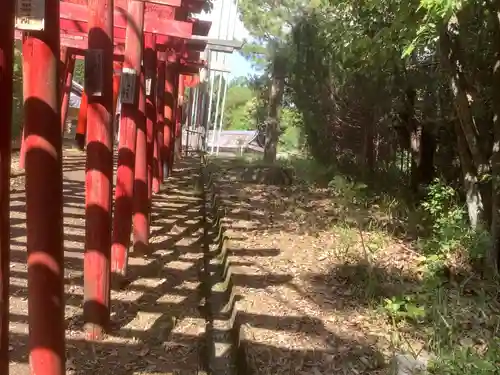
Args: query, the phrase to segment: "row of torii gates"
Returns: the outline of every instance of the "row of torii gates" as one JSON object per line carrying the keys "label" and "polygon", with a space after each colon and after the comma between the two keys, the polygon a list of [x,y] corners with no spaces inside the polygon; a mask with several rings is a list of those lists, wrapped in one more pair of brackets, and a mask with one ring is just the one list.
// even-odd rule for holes
{"label": "row of torii gates", "polygon": [[[86,338],[100,341],[108,328],[110,317],[110,285],[115,275],[118,281],[126,275],[128,253],[132,229],[134,251],[148,254],[149,226],[152,192],[159,192],[163,180],[172,172],[175,144],[180,145],[182,108],[185,87],[194,87],[200,82],[199,73],[207,64],[200,56],[207,43],[192,36],[207,36],[212,22],[190,18],[190,13],[200,13],[207,4],[205,0],[3,0],[0,12],[0,322],[0,374],[9,374],[9,264],[10,260],[9,185],[10,170],[13,81],[13,47],[16,39],[22,40],[24,109],[24,121],[21,160],[26,175],[26,208],[29,310],[29,344],[31,373],[38,375],[61,375],[65,373],[64,280],[62,156],[62,132],[66,118],[75,59],[85,58],[85,82],[76,138],[86,150],[86,225],[84,267],[84,314]],[[119,130],[118,163],[113,203],[113,125],[119,87],[122,106]],[[198,117],[203,117],[203,100],[197,100]]]}

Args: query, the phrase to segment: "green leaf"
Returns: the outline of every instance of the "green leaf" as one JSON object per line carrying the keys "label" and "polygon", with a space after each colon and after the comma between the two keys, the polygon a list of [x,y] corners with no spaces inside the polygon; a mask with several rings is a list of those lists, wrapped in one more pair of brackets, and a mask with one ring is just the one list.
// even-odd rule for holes
{"label": "green leaf", "polygon": [[409,303],[405,307],[409,317],[416,319],[424,317],[426,314],[425,308],[421,306],[417,306]]}

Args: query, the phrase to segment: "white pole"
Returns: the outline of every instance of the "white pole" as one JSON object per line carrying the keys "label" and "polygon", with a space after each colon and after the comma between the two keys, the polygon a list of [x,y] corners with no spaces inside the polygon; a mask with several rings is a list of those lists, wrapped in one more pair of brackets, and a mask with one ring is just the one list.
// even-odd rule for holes
{"label": "white pole", "polygon": [[228,84],[227,79],[225,79],[224,92],[222,102],[222,108],[219,125],[219,133],[217,145],[216,154],[217,156],[219,153],[220,141],[220,137],[222,130],[222,125],[224,112],[226,99],[227,93]]}
{"label": "white pole", "polygon": [[[223,19],[222,21],[224,5],[224,0],[221,0],[220,3],[219,22],[217,34],[217,39],[221,39],[222,27]],[[216,50],[215,52],[215,60],[217,63],[219,58],[219,54]]]}
{"label": "white pole", "polygon": [[[229,32],[232,25],[231,20],[232,19],[231,14],[232,0],[230,0],[227,15],[227,26],[224,39],[227,40],[229,39]],[[226,53],[225,52],[223,55],[224,59],[226,55]]]}
{"label": "white pole", "polygon": [[[216,106],[216,112],[214,124],[214,128],[212,136],[212,142],[211,149],[210,153],[213,153],[214,148],[215,136],[215,125],[217,120],[220,94],[220,88],[221,82],[219,79],[219,88],[217,93]],[[217,39],[221,38],[223,19],[224,0],[221,0],[220,3],[219,21],[217,35]],[[217,63],[219,59],[219,54],[216,50],[215,53],[215,62]],[[210,98],[209,117],[209,121],[210,119],[212,99],[212,94]],[[211,88],[213,94],[213,85]],[[213,79],[215,82],[215,72],[214,75],[214,79]]]}
{"label": "white pole", "polygon": [[204,82],[200,84],[200,87],[198,95],[199,105],[199,111],[198,118],[199,116],[198,135],[198,139],[196,144],[197,148],[197,151],[201,151],[203,148],[203,144],[202,142],[204,138],[202,133],[204,116],[205,110],[204,106],[205,102],[205,92],[206,86],[205,82]]}
{"label": "white pole", "polygon": [[[194,119],[193,136],[195,137],[199,137],[197,136],[198,128],[199,115],[198,111],[199,103],[199,97],[201,81],[200,83],[195,89],[194,105],[193,108],[194,115],[195,121]],[[193,144],[193,150],[195,145],[196,144]],[[192,139],[196,139],[198,138],[194,138]],[[196,143],[197,141],[193,142]]]}
{"label": "white pole", "polygon": [[231,36],[232,36],[232,40],[234,40],[236,24],[238,16],[238,10],[239,0],[236,0],[235,5],[235,11],[234,15],[232,31]]}
{"label": "white pole", "polygon": [[192,113],[193,119],[192,127],[196,128],[197,124],[198,116],[197,110],[198,98],[198,92],[199,90],[197,85],[194,89],[194,93]]}
{"label": "white pole", "polygon": [[[219,121],[219,130],[217,140],[216,155],[220,154],[219,153],[220,145],[220,138],[222,130],[224,113],[225,111],[225,104],[227,95],[228,85],[228,77],[223,72],[224,84],[224,91],[222,101],[221,109],[221,113]],[[228,13],[228,19],[226,32],[225,39],[228,40],[230,35],[232,40],[234,39],[235,30],[238,11],[238,0],[235,0],[235,8],[234,17],[232,17],[231,7],[229,8]],[[225,68],[226,58],[226,53],[223,56],[223,65]],[[215,120],[217,126],[217,115]],[[231,35],[230,32],[231,28],[232,30]],[[216,125],[214,131],[217,127]]]}
{"label": "white pole", "polygon": [[216,109],[214,123],[214,127],[213,132],[214,130],[213,137],[212,136],[213,140],[211,147],[211,153],[213,153],[214,149],[215,138],[215,134],[217,130],[217,120],[218,120],[220,105],[219,107],[220,99],[220,95],[222,82],[223,78],[222,72],[219,76],[218,89],[216,101]]}
{"label": "white pole", "polygon": [[[224,72],[220,74],[217,102],[215,121],[214,131],[214,135],[213,139],[215,139],[215,132],[217,132],[217,122],[219,115],[219,110],[221,109],[221,117],[219,121],[219,132],[217,138],[217,156],[219,151],[220,136],[222,129],[222,120],[225,103],[225,100],[227,92],[227,85],[228,87],[227,78]],[[229,4],[227,24],[227,26],[224,39],[229,40],[229,34],[231,26],[231,10],[232,0]],[[221,108],[219,106],[219,102],[221,87],[222,79],[224,79],[224,91]],[[226,53],[224,53],[222,57],[222,66],[225,67],[226,59]],[[214,143],[212,143],[211,153],[213,153]]]}
{"label": "white pole", "polygon": [[[212,135],[211,149],[210,153],[214,152],[215,141],[218,124],[219,124],[219,133],[217,137],[217,154],[218,154],[220,145],[219,142],[222,129],[222,124],[228,85],[227,78],[224,73],[220,73],[219,76],[218,88],[216,102],[216,110]],[[234,17],[232,17],[231,7],[233,3],[230,0],[227,16],[227,25],[224,39],[229,40],[229,35],[231,35],[231,39],[234,39],[238,9],[239,0],[235,0],[235,6]],[[215,71],[212,77],[212,71],[210,76],[211,82],[207,123],[207,133],[208,131],[208,124],[210,121],[212,109],[212,104],[215,76]],[[221,0],[221,6],[219,18],[218,38],[221,38],[223,9],[223,0]],[[219,106],[222,81],[224,78],[224,91],[221,106]],[[222,58],[222,66],[225,67],[226,59],[226,53],[223,53]],[[218,53],[215,52],[216,62],[218,62]],[[222,107],[220,119],[219,118],[219,112]]]}
{"label": "white pole", "polygon": [[[189,155],[189,130],[192,119],[191,113],[192,111],[192,101],[193,91],[191,87],[188,92],[188,101],[187,116],[185,130],[186,128],[186,135],[185,152],[186,156]],[[181,141],[182,139],[182,134],[181,136]]]}
{"label": "white pole", "polygon": [[[205,125],[206,131],[207,141],[208,143],[208,135],[209,125],[211,120],[212,106],[212,102],[214,90],[214,83],[215,73],[211,70],[209,79],[210,85],[210,90],[208,108],[208,112],[206,121]],[[214,134],[212,134],[212,145],[214,141]]]}
{"label": "white pole", "polygon": [[220,38],[222,29],[222,20],[224,4],[224,0],[221,0],[220,4],[219,21],[217,36],[217,38]]}

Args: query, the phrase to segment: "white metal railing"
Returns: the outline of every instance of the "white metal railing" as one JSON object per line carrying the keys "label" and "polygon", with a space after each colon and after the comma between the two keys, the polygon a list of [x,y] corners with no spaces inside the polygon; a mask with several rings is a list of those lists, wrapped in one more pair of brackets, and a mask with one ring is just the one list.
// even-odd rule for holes
{"label": "white metal railing", "polygon": [[202,125],[198,125],[190,128],[185,127],[182,131],[182,144],[184,149],[189,150],[193,150],[200,151],[204,149],[205,130]]}

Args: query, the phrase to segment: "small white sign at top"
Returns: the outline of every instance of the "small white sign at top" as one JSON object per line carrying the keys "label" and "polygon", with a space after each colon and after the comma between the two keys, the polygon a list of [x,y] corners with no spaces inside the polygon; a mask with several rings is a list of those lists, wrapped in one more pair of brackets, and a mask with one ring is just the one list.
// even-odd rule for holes
{"label": "small white sign at top", "polygon": [[147,77],[145,83],[145,87],[146,95],[151,95],[152,78],[151,77]]}
{"label": "small white sign at top", "polygon": [[133,68],[124,67],[122,71],[121,82],[121,102],[124,104],[134,104],[135,98],[135,90],[137,77],[137,73]]}
{"label": "small white sign at top", "polygon": [[45,0],[16,0],[16,7],[15,28],[19,30],[26,31],[40,31],[44,29],[45,7]]}

